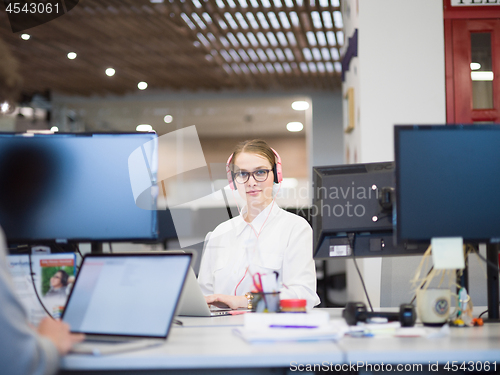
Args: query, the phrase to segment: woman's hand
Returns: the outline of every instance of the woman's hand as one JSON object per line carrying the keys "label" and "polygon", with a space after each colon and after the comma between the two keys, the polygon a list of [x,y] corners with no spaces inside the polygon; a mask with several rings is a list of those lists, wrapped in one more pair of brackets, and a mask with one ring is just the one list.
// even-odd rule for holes
{"label": "woman's hand", "polygon": [[61,321],[46,317],[40,323],[37,330],[40,335],[44,336],[52,341],[56,347],[60,355],[64,355],[68,353],[71,348],[75,343],[83,341],[85,337],[83,334],[73,334],[70,332],[70,328],[68,324]]}
{"label": "woman's hand", "polygon": [[207,304],[212,304],[215,302],[221,302],[227,305],[230,309],[246,308],[248,304],[246,296],[234,296],[219,294],[212,294],[214,295],[205,296],[205,301],[206,299]]}

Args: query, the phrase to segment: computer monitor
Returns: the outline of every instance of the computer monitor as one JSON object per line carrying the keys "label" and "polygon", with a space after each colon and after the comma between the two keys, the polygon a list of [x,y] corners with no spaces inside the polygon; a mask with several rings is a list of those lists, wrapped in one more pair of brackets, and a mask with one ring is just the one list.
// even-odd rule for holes
{"label": "computer monitor", "polygon": [[500,125],[465,125],[429,126],[395,126],[396,197],[396,229],[398,241],[426,242],[435,237],[462,237],[464,242],[489,244],[488,257],[497,267],[496,271],[488,267],[488,286],[497,289],[488,291],[489,304],[493,303],[490,309],[490,319],[494,308],[498,320],[498,253],[496,244],[500,243]]}
{"label": "computer monitor", "polygon": [[[129,172],[129,157],[132,152],[157,137],[155,133],[113,134],[28,134],[5,133],[0,135],[0,223],[10,243],[31,243],[56,242],[63,243],[71,241],[87,242],[131,241],[152,240],[158,237],[157,212],[140,208],[136,205]],[[152,150],[143,148],[144,154]]]}
{"label": "computer monitor", "polygon": [[314,257],[319,258],[347,257],[351,256],[362,257],[372,257],[402,255],[421,254],[425,251],[426,246],[422,244],[407,244],[395,245],[393,237],[393,209],[392,205],[394,193],[394,163],[390,162],[313,167],[313,202],[310,214],[312,218]]}

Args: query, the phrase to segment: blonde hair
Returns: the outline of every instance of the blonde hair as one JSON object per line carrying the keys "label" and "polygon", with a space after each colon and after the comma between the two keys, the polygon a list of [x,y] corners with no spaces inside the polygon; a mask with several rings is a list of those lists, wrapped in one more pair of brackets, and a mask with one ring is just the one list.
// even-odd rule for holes
{"label": "blonde hair", "polygon": [[253,140],[248,140],[241,142],[237,144],[233,152],[230,163],[231,168],[235,164],[235,160],[239,153],[249,153],[256,154],[268,160],[273,169],[276,163],[276,158],[274,153],[270,146],[263,140],[259,139],[255,139]]}

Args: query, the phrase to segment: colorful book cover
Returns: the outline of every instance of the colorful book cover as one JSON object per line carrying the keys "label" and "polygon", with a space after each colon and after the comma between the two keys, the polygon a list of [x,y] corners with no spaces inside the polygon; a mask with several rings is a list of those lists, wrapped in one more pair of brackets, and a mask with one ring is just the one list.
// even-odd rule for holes
{"label": "colorful book cover", "polygon": [[[46,310],[55,318],[60,318],[68,296],[75,279],[76,273],[76,256],[72,253],[63,253],[65,254],[34,255],[31,257],[32,263],[31,268],[33,272],[33,278],[30,274],[29,255],[9,255],[9,266],[13,280],[15,289],[28,314],[28,319],[33,325],[37,325],[41,319],[47,315]],[[33,282],[36,287],[40,301],[38,299],[33,286]],[[45,310],[41,304],[45,306]]]}

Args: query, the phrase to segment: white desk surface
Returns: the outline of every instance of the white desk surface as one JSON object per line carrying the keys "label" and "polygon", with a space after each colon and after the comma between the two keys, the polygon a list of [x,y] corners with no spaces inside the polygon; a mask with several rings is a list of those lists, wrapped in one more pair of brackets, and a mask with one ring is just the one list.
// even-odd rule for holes
{"label": "white desk surface", "polygon": [[280,367],[289,367],[291,362],[296,361],[301,363],[329,361],[340,364],[343,360],[343,355],[337,344],[333,341],[327,342],[289,343],[251,345],[231,332],[235,327],[243,325],[243,315],[205,318],[183,317],[176,317],[183,322],[183,326],[173,326],[164,345],[147,349],[114,355],[96,357],[88,355],[69,355],[63,358],[62,368],[68,370],[91,370],[174,369],[231,368]]}
{"label": "white desk surface", "polygon": [[[291,364],[351,363],[359,361],[376,364],[385,363],[401,364],[410,363],[421,363],[425,364],[438,362],[442,365],[449,361],[457,361],[461,363],[465,361],[496,361],[500,371],[500,324],[489,323],[483,327],[465,328],[451,328],[450,336],[432,339],[422,337],[418,338],[379,337],[365,338],[344,337],[337,343],[330,341],[264,344],[249,344],[232,333],[235,326],[243,324],[243,315],[207,318],[178,317],[185,325],[173,327],[165,344],[158,347],[114,355],[98,357],[83,355],[69,355],[62,359],[62,367],[67,373],[76,370],[128,370],[193,369],[268,368],[280,367],[289,369]],[[342,309],[328,309],[332,317],[339,318]]]}

